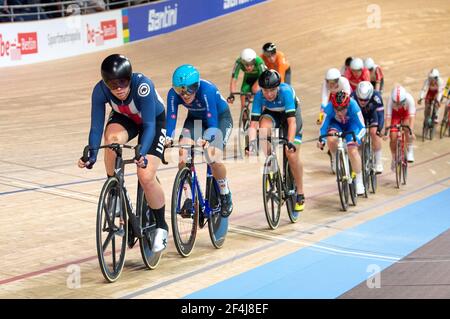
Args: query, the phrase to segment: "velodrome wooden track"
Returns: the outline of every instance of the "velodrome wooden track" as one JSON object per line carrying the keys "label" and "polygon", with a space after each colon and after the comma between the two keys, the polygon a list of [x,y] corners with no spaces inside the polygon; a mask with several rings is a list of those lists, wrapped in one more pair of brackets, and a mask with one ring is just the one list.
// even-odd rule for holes
{"label": "velodrome wooden track", "polygon": [[[401,83],[417,97],[424,79],[432,67],[438,67],[445,80],[449,75],[450,38],[444,32],[450,30],[449,8],[447,0],[377,1],[381,9],[381,28],[367,28],[367,7],[371,2],[354,0],[337,3],[333,1],[273,0],[267,3],[172,33],[107,51],[45,63],[0,70],[0,226],[0,298],[117,298],[126,296],[140,298],[178,298],[267,262],[353,226],[450,187],[450,138],[423,142],[419,140],[424,110],[417,111],[415,162],[410,169],[408,184],[399,190],[394,187],[395,178],[389,170],[390,160],[387,141],[382,145],[385,171],[380,180],[378,194],[361,200],[347,212],[340,211],[335,178],[329,171],[328,157],[314,146],[319,131],[315,121],[320,101],[320,88],[326,68],[335,66],[340,68],[347,55],[371,57],[382,66],[385,74],[385,97],[395,83]],[[87,140],[90,120],[90,97],[93,86],[99,79],[99,70],[102,59],[110,53],[120,52],[130,57],[134,69],[151,77],[161,95],[166,96],[174,68],[183,63],[191,63],[199,67],[202,77],[216,83],[225,96],[228,92],[228,84],[233,62],[243,48],[252,46],[257,52],[266,41],[274,41],[288,58],[293,69],[293,85],[303,101],[304,141],[302,148],[305,173],[306,208],[298,224],[291,224],[284,210],[280,227],[273,232],[268,229],[262,204],[260,164],[229,160],[227,164],[235,208],[230,220],[230,231],[223,249],[217,250],[211,246],[206,229],[200,230],[195,250],[189,258],[182,258],[177,253],[170,235],[169,247],[155,271],[144,270],[138,247],[128,251],[125,269],[116,284],[106,284],[99,269],[95,246],[95,224],[97,200],[105,175],[101,157],[93,170],[80,170],[75,165]],[[161,166],[159,177],[166,193],[166,216],[169,221],[171,188],[176,172],[174,157],[169,166]],[[77,264],[81,270],[81,289],[67,288],[68,265]],[[136,176],[127,176],[128,189],[135,190]],[[235,126],[239,117],[236,103],[232,108]],[[197,166],[203,173],[204,166]],[[228,156],[233,148],[231,143]]]}

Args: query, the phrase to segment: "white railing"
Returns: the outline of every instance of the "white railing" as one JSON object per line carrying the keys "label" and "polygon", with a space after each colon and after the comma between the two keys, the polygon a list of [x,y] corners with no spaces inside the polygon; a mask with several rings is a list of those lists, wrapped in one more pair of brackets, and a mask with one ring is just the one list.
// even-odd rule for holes
{"label": "white railing", "polygon": [[5,7],[3,0],[0,0],[0,22],[28,21],[59,17],[63,17],[71,15],[92,13],[106,10],[133,6],[159,0],[123,0],[115,1],[107,0],[101,1],[83,0],[63,1],[47,3],[40,3],[21,5],[6,5]]}

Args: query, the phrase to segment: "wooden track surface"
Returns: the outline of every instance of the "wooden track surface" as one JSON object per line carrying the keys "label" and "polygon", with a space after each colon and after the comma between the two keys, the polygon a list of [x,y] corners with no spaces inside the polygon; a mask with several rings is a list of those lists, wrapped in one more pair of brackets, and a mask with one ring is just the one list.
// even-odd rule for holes
{"label": "wooden track surface", "polygon": [[[450,138],[423,142],[420,139],[423,110],[417,111],[415,162],[410,168],[408,184],[399,190],[395,188],[395,176],[389,171],[390,159],[387,141],[383,145],[384,172],[379,180],[379,193],[362,200],[346,213],[340,211],[335,178],[329,171],[328,156],[315,147],[318,130],[315,121],[320,104],[320,89],[326,68],[340,67],[347,56],[371,57],[384,68],[385,79],[385,99],[395,83],[401,83],[417,98],[424,79],[432,67],[438,67],[445,81],[449,75],[450,38],[444,33],[450,29],[449,8],[447,0],[377,1],[381,9],[381,28],[367,28],[367,7],[371,2],[354,0],[337,3],[333,1],[273,0],[267,3],[172,33],[111,50],[45,63],[2,69],[0,75],[0,146],[0,224],[2,228],[0,244],[0,298],[103,298],[107,297],[178,298],[279,257],[334,234],[449,187],[450,165]],[[170,86],[172,72],[179,64],[190,63],[198,66],[202,77],[215,83],[226,97],[232,66],[242,48],[251,47],[258,51],[267,40],[275,42],[291,63],[294,88],[303,101],[304,141],[302,152],[305,170],[306,208],[298,223],[292,225],[283,209],[281,226],[276,231],[269,231],[264,215],[261,190],[261,163],[229,160],[227,164],[235,208],[230,220],[230,230],[224,248],[217,250],[212,247],[206,229],[200,230],[196,246],[190,258],[182,258],[177,253],[170,235],[169,246],[156,270],[145,271],[138,247],[128,251],[125,268],[118,283],[106,285],[99,269],[95,246],[95,224],[97,200],[105,175],[101,154],[94,170],[80,170],[75,165],[87,140],[90,121],[90,99],[93,86],[99,80],[100,62],[110,53],[120,52],[130,57],[134,70],[145,74],[153,80],[159,93],[165,97]],[[170,195],[176,171],[174,155],[169,166],[162,166],[158,175],[166,193],[166,217],[170,220]],[[77,289],[68,288],[68,265],[79,265],[81,272],[81,287]],[[127,176],[127,184],[134,195],[136,176]],[[238,118],[238,106],[236,102],[231,110],[236,128]],[[205,166],[198,165],[203,177]],[[134,173],[134,167],[128,166],[128,173]],[[233,140],[229,147],[229,157],[233,148]]]}

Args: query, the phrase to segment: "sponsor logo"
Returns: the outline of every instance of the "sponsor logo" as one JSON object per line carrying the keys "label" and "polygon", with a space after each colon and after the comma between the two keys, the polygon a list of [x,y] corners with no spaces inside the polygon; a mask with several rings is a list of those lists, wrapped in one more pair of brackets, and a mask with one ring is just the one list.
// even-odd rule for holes
{"label": "sponsor logo", "polygon": [[209,111],[207,114],[208,119],[209,118],[213,117],[212,116],[212,115]]}
{"label": "sponsor logo", "polygon": [[148,84],[147,83],[143,83],[139,85],[138,90],[138,95],[142,97],[144,97],[148,96],[150,92],[150,88]]}
{"label": "sponsor logo", "polygon": [[172,119],[176,119],[176,115],[174,114],[172,114],[171,117]]}
{"label": "sponsor logo", "polygon": [[159,12],[154,9],[149,10],[148,23],[148,32],[151,32],[166,28],[173,26],[177,24],[177,5],[176,3],[173,9],[170,5],[164,6],[164,11],[159,11]]}
{"label": "sponsor logo", "polygon": [[38,47],[37,32],[29,32],[27,33],[18,33],[16,39],[11,40],[2,38],[4,34],[0,33],[0,58],[6,56],[10,56],[11,60],[20,60],[22,57],[22,55],[33,54],[38,54]]}
{"label": "sponsor logo", "polygon": [[89,24],[86,24],[87,40],[87,44],[93,43],[97,46],[103,45],[105,40],[109,40],[117,38],[117,27],[116,20],[110,20],[106,21],[100,21],[100,25],[97,29],[93,27],[91,28]]}
{"label": "sponsor logo", "polygon": [[71,33],[66,33],[62,34],[58,33],[54,34],[49,34],[47,35],[48,43],[49,46],[71,42],[71,43],[81,41],[81,33],[78,31]]}
{"label": "sponsor logo", "polygon": [[252,1],[253,0],[224,0],[223,4],[223,8],[225,9],[229,9],[237,6],[245,4]]}

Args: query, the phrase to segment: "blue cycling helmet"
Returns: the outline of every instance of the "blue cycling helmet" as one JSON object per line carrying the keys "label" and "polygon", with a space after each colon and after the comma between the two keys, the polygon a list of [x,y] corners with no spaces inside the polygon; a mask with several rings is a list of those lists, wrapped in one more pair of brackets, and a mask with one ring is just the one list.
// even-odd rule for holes
{"label": "blue cycling helmet", "polygon": [[198,71],[193,65],[185,64],[178,67],[174,72],[172,78],[172,83],[173,87],[178,94],[191,94],[195,93],[198,89],[200,84],[200,76]]}

